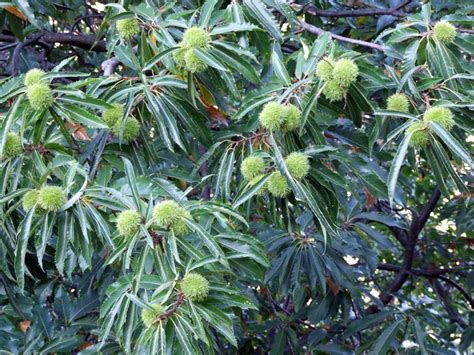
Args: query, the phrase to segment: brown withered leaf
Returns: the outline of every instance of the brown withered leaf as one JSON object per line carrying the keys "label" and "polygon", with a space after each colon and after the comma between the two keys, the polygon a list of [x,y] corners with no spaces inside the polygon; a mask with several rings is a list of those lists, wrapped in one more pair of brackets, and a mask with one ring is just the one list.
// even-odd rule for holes
{"label": "brown withered leaf", "polygon": [[84,127],[78,123],[72,122],[67,122],[66,125],[67,128],[73,130],[72,135],[73,133],[74,138],[84,141],[90,141],[90,139]]}
{"label": "brown withered leaf", "polygon": [[14,15],[24,21],[27,21],[27,17],[19,10],[14,6],[8,6],[4,8],[6,11]]}
{"label": "brown withered leaf", "polygon": [[212,120],[221,122],[227,125],[227,121],[225,113],[213,106],[209,105],[204,102],[204,105],[211,119]]}
{"label": "brown withered leaf", "polygon": [[81,351],[95,344],[91,343],[93,342],[87,341],[85,342],[78,347],[77,350]]}
{"label": "brown withered leaf", "polygon": [[374,205],[376,199],[375,198],[369,191],[367,188],[367,187],[364,186],[364,191],[367,196],[367,207],[370,208]]}
{"label": "brown withered leaf", "polygon": [[31,321],[29,320],[24,320],[19,323],[19,327],[22,332],[25,333],[26,333],[29,328],[31,324]]}
{"label": "brown withered leaf", "polygon": [[334,295],[336,296],[340,291],[340,289],[329,276],[326,276],[326,281],[329,288],[333,294]]}

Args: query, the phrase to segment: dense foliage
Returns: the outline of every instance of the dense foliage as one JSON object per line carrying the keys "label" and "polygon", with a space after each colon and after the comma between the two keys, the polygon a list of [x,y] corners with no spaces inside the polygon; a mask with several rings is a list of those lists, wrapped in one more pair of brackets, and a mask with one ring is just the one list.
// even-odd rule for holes
{"label": "dense foliage", "polygon": [[473,338],[473,212],[471,198],[473,80],[473,5],[471,1],[301,1],[259,0],[123,1],[116,3],[64,0],[55,2],[14,0],[0,3],[1,116],[0,129],[0,349],[10,353],[142,353],[146,354],[249,353],[451,353],[468,351]]}

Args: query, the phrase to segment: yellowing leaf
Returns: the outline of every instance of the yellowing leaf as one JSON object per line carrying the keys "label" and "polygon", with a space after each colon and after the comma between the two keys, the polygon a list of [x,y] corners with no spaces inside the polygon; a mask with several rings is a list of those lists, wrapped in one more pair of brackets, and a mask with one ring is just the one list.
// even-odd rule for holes
{"label": "yellowing leaf", "polygon": [[150,33],[149,38],[152,43],[156,45],[157,41],[156,38],[153,33]]}
{"label": "yellowing leaf", "polygon": [[203,103],[207,106],[215,106],[216,104],[214,99],[212,95],[208,89],[203,85],[200,83],[198,83],[200,92],[201,93],[200,97]]}
{"label": "yellowing leaf", "polygon": [[19,18],[24,21],[27,21],[27,19],[25,15],[15,7],[13,6],[8,6],[4,8],[5,10]]}

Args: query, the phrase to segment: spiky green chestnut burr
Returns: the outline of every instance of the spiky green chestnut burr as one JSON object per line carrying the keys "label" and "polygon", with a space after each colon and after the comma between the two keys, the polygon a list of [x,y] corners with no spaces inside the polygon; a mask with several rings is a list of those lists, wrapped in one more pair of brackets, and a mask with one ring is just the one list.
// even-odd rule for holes
{"label": "spiky green chestnut burr", "polygon": [[436,106],[437,107],[432,107],[425,112],[423,118],[424,122],[435,122],[440,125],[444,128],[449,131],[453,128],[454,124],[454,116],[452,112],[449,108]]}
{"label": "spiky green chestnut burr", "polygon": [[184,277],[180,284],[180,290],[184,293],[185,297],[193,301],[200,301],[206,298],[208,294],[209,290],[209,284],[208,280],[201,275],[197,273],[190,273]]}
{"label": "spiky green chestnut burr", "polygon": [[392,95],[387,99],[387,110],[402,112],[409,112],[409,101],[405,94],[401,94],[403,93],[400,93]]}
{"label": "spiky green chestnut burr", "polygon": [[331,80],[332,79],[333,71],[335,63],[332,59],[328,58],[324,58],[318,62],[316,69],[316,73],[319,78],[323,81],[327,82]]}
{"label": "spiky green chestnut burr", "polygon": [[410,135],[408,134],[413,133],[410,140],[409,145],[415,148],[422,148],[428,145],[430,137],[429,129],[426,123],[421,121],[417,121],[407,128],[404,135]]}
{"label": "spiky green chestnut burr", "polygon": [[116,225],[120,235],[128,237],[134,235],[139,229],[141,221],[141,215],[137,211],[131,210],[127,210],[121,212],[118,216],[116,221]]}
{"label": "spiky green chestnut burr", "polygon": [[29,191],[23,195],[22,202],[22,206],[25,211],[28,211],[32,209],[37,202],[38,200],[39,192],[37,189]]}
{"label": "spiky green chestnut burr", "polygon": [[181,67],[185,67],[186,66],[186,62],[185,58],[186,54],[188,51],[189,50],[185,48],[181,48],[173,52],[173,57],[176,64],[177,65]]}
{"label": "spiky green chestnut burr", "polygon": [[456,28],[450,23],[446,21],[438,21],[434,27],[433,34],[436,39],[440,42],[444,44],[449,44],[453,42],[456,36]]}
{"label": "spiky green chestnut burr", "polygon": [[184,219],[185,218],[191,219],[192,218],[190,213],[184,210],[179,213],[183,213],[182,214],[178,220],[172,224],[171,224],[170,228],[177,237],[186,235],[189,232],[189,228]]}
{"label": "spiky green chestnut burr", "polygon": [[266,129],[270,131],[275,131],[281,128],[281,127],[284,122],[286,110],[286,106],[276,102],[270,102],[265,105],[259,116],[260,124]]}
{"label": "spiky green chestnut burr", "polygon": [[292,104],[288,104],[287,106],[286,104],[283,114],[284,115],[283,126],[282,128],[286,131],[292,131],[299,127],[301,123],[301,118],[302,114],[299,108]]}
{"label": "spiky green chestnut burr", "polygon": [[51,89],[47,84],[40,82],[27,87],[27,96],[29,101],[32,108],[36,110],[41,110],[46,109],[50,107],[54,100]]}
{"label": "spiky green chestnut burr", "polygon": [[289,186],[284,176],[279,172],[273,172],[270,177],[268,181],[268,190],[273,196],[283,198],[289,194],[290,190]]}
{"label": "spiky green chestnut burr", "polygon": [[119,121],[121,121],[123,117],[124,113],[123,105],[119,103],[112,103],[110,107],[103,111],[102,116],[102,120],[111,128]]}
{"label": "spiky green chestnut burr", "polygon": [[184,212],[185,212],[183,208],[178,205],[175,201],[169,200],[163,200],[155,206],[153,212],[153,216],[158,226],[166,228],[178,221],[182,216]]}
{"label": "spiky green chestnut burr", "polygon": [[192,73],[197,73],[205,71],[208,65],[204,62],[195,54],[193,49],[189,49],[185,54],[184,58],[185,62],[185,66],[188,71]]}
{"label": "spiky green chestnut burr", "polygon": [[160,323],[156,320],[160,315],[164,313],[164,308],[162,305],[158,304],[151,304],[150,306],[152,309],[147,308],[143,308],[141,315],[142,320],[144,324],[147,328],[154,326],[156,326]]}
{"label": "spiky green chestnut burr", "polygon": [[64,206],[65,200],[65,192],[61,187],[57,186],[44,186],[39,190],[38,199],[38,205],[43,209],[47,211],[54,212],[58,211]]}
{"label": "spiky green chestnut burr", "polygon": [[293,152],[286,157],[285,162],[289,172],[293,178],[299,180],[307,176],[310,168],[310,164],[308,156],[302,153],[297,152]]}
{"label": "spiky green chestnut burr", "polygon": [[210,37],[208,33],[204,29],[197,27],[191,27],[184,32],[182,43],[181,41],[181,46],[185,48],[198,49],[208,49],[210,41]]}
{"label": "spiky green chestnut burr", "polygon": [[24,85],[29,86],[42,82],[45,73],[42,69],[35,68],[30,70],[26,73],[24,80]]}
{"label": "spiky green chestnut burr", "polygon": [[139,27],[137,19],[133,17],[134,18],[129,18],[117,20],[116,24],[117,30],[119,34],[122,39],[128,40],[134,37],[139,31]]}
{"label": "spiky green chestnut burr", "polygon": [[345,96],[346,92],[346,90],[340,86],[337,82],[333,81],[328,81],[330,82],[327,82],[322,92],[328,101],[333,102],[341,101]]}
{"label": "spiky green chestnut burr", "polygon": [[241,168],[241,172],[245,180],[248,181],[252,180],[255,177],[262,174],[264,169],[265,169],[265,162],[262,157],[256,156],[249,156],[242,161]]}
{"label": "spiky green chestnut burr", "polygon": [[358,67],[353,61],[349,59],[344,58],[339,60],[334,64],[334,68],[332,74],[332,79],[339,84],[342,88],[346,88],[350,86],[356,79],[358,75]]}
{"label": "spiky green chestnut burr", "polygon": [[7,134],[6,139],[4,145],[3,157],[6,158],[13,158],[17,156],[22,153],[23,150],[21,137],[18,134],[11,132]]}
{"label": "spiky green chestnut burr", "polygon": [[[140,128],[140,124],[138,120],[133,117],[129,117],[125,123],[125,126],[123,130],[123,137],[122,135],[123,140],[127,141],[128,142],[133,140],[138,136]],[[121,121],[117,121],[113,127],[112,131],[117,137],[120,135],[120,131],[122,127],[122,123]]]}

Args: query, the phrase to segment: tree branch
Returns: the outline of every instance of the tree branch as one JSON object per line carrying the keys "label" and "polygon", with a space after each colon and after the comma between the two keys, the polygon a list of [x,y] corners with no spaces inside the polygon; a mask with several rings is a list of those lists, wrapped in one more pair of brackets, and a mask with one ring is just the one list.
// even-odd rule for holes
{"label": "tree branch", "polygon": [[113,57],[104,61],[101,65],[101,69],[103,70],[103,75],[105,76],[109,76],[113,74],[116,68],[120,63],[120,62],[117,58]]}
{"label": "tree branch", "polygon": [[176,300],[174,304],[166,311],[157,317],[153,322],[153,324],[155,324],[166,319],[170,317],[175,313],[176,313],[180,306],[184,303],[185,297],[183,293],[179,292],[176,297]]}
{"label": "tree branch", "polygon": [[417,237],[418,235],[424,227],[431,213],[434,209],[441,196],[441,191],[437,186],[433,192],[431,197],[428,202],[418,216],[414,216],[412,227],[409,233]]}
{"label": "tree branch", "polygon": [[[433,270],[425,269],[413,269],[409,272],[415,276],[436,277],[446,274],[453,273],[458,273],[462,270],[469,269],[471,268],[448,268],[444,269],[431,269]],[[400,271],[401,267],[396,265],[384,263],[377,264],[377,269],[387,271],[391,271],[396,272]]]}
{"label": "tree branch", "polygon": [[102,40],[97,40],[95,35],[89,35],[81,34],[81,35],[69,33],[57,33],[45,32],[42,37],[42,39],[49,43],[54,43],[67,44],[78,47],[83,49],[96,51],[101,52],[106,52],[106,42]]}
{"label": "tree branch", "polygon": [[432,279],[431,283],[436,293],[444,305],[449,317],[452,321],[458,323],[465,330],[468,326],[464,320],[460,317],[456,309],[453,308],[448,298],[449,294],[448,293],[437,279]]}
{"label": "tree branch", "polygon": [[329,32],[325,31],[320,28],[300,20],[298,24],[306,31],[314,34],[320,36],[327,32],[333,39],[343,42],[350,43],[380,51],[383,51],[383,47],[377,44],[365,41],[346,37]]}
{"label": "tree branch", "polygon": [[459,290],[464,297],[469,303],[471,308],[474,309],[474,300],[466,290],[460,285],[456,282],[452,280],[445,276],[440,275],[437,278],[442,280]]}
{"label": "tree branch", "polygon": [[369,9],[333,10],[317,9],[313,4],[308,4],[301,6],[294,3],[290,5],[293,7],[300,7],[302,12],[307,13],[311,15],[323,17],[333,17],[337,18],[342,17],[353,17],[376,16],[389,15],[397,17],[404,17],[408,15],[404,12],[399,10],[401,9],[409,4],[413,0],[406,0],[401,4],[397,6],[392,8],[378,9]]}
{"label": "tree branch", "polygon": [[[106,42],[103,40],[97,40],[95,35],[80,34],[55,32],[50,32],[42,31],[44,32],[35,33],[30,35],[22,42],[24,47],[27,43],[29,44],[36,43],[40,41],[50,44],[55,44],[57,43],[65,45],[70,45],[84,49],[100,52],[106,52]],[[4,34],[0,34],[0,42],[9,42],[13,43],[17,41],[15,36]],[[29,42],[33,40],[33,42]]]}
{"label": "tree branch", "polygon": [[407,279],[411,271],[415,254],[416,245],[417,243],[419,234],[428,220],[429,216],[434,209],[442,194],[437,186],[433,192],[428,202],[424,207],[419,215],[414,212],[411,226],[407,236],[407,240],[404,254],[403,263],[396,277],[382,293],[379,298],[384,304],[388,304],[393,298],[393,293],[397,292],[403,285]]}

